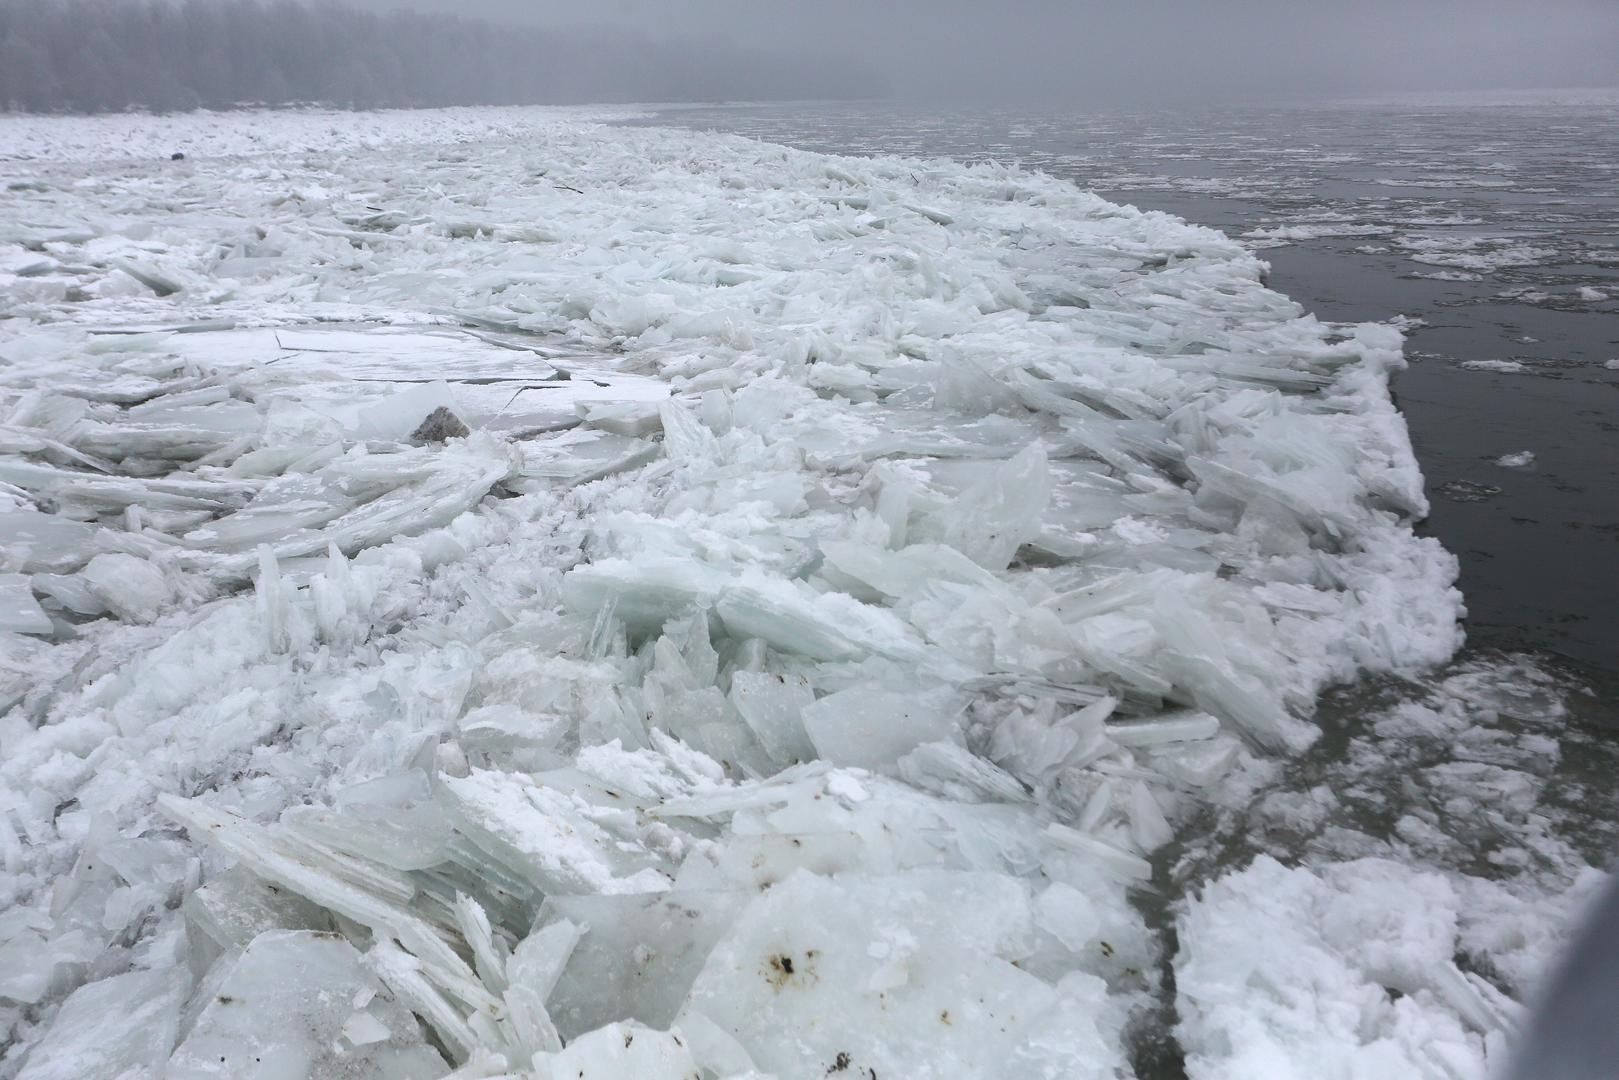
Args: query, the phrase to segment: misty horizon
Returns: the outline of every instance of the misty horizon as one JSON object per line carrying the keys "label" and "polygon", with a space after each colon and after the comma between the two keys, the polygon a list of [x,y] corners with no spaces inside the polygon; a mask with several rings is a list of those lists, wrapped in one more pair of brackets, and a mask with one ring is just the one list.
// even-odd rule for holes
{"label": "misty horizon", "polygon": [[1619,5],[1600,0],[1551,0],[1531,5],[1512,0],[1367,0],[1329,10],[1274,0],[1236,0],[1216,6],[1189,0],[1152,0],[1127,8],[1110,3],[1019,0],[994,5],[904,0],[873,7],[842,0],[795,4],[777,0],[678,0],[656,5],[640,0],[614,0],[586,6],[552,2],[537,6],[508,0],[356,0],[372,10],[448,11],[542,27],[673,36],[813,60],[816,56],[867,65],[891,85],[890,98],[905,102],[1115,104],[1325,97],[1373,93],[1608,87],[1619,83]]}
{"label": "misty horizon", "polygon": [[1588,0],[1552,0],[1531,10],[1508,0],[1429,0],[1408,5],[1365,0],[1350,11],[1302,10],[1270,0],[1238,0],[1213,11],[1185,0],[1159,0],[1129,8],[1032,0],[997,6],[903,0],[871,10],[840,0],[807,5],[680,0],[659,7],[632,0],[587,6],[553,3],[538,8],[508,0],[353,0],[345,3],[244,0],[7,0],[0,4],[0,109],[98,111],[318,103],[354,108],[458,105],[883,99],[901,105],[1099,107],[1270,104],[1373,95],[1604,87],[1619,84],[1619,5]]}
{"label": "misty horizon", "polygon": [[764,50],[586,28],[555,28],[501,23],[447,13],[377,12],[345,4],[313,4],[284,0],[10,0],[0,7],[0,110],[51,112],[183,111],[189,109],[320,104],[347,108],[606,103],[632,101],[707,101],[743,97],[771,100],[869,96],[887,91],[887,84],[865,66],[823,59],[814,62]]}

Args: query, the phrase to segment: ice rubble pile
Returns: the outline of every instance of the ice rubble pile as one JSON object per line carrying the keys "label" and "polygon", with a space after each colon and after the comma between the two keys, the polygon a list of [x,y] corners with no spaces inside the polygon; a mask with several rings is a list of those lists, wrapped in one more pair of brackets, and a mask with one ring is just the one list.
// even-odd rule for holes
{"label": "ice rubble pile", "polygon": [[[49,635],[59,619],[113,614],[128,621],[150,621],[179,598],[203,599],[247,580],[265,551],[283,561],[323,555],[332,544],[351,555],[399,535],[447,524],[498,486],[534,478],[599,476],[650,456],[645,444],[607,431],[609,422],[521,451],[510,438],[566,431],[580,424],[580,410],[625,407],[623,401],[667,396],[665,385],[597,365],[575,365],[552,349],[497,345],[461,334],[429,331],[239,330],[205,326],[187,336],[50,327],[10,342],[0,395],[0,541],[6,544],[5,579],[15,599],[0,611],[0,629]],[[448,370],[454,383],[422,376]]]}
{"label": "ice rubble pile", "polygon": [[[1484,1048],[1499,1062],[1506,1030],[1517,1020],[1518,1006],[1482,977],[1457,969],[1457,896],[1445,876],[1374,857],[1331,864],[1318,873],[1302,868],[1288,869],[1266,854],[1246,869],[1213,882],[1190,906],[1180,925],[1188,944],[1176,967],[1184,1018],[1179,1034],[1190,1055],[1188,1074],[1231,1080],[1299,1075],[1299,1070],[1319,1070],[1323,1075],[1469,1077],[1487,1075]],[[1255,925],[1269,926],[1271,932],[1255,936]]]}
{"label": "ice rubble pile", "polygon": [[[6,1075],[620,1077],[1126,1076],[1125,1023],[1155,987],[1155,947],[1130,899],[1177,820],[1254,752],[1307,746],[1313,696],[1330,679],[1444,658],[1456,643],[1452,560],[1408,528],[1423,506],[1417,469],[1385,385],[1400,344],[1388,327],[1328,328],[1261,285],[1261,265],[1225,238],[1004,167],[812,155],[731,139],[585,127],[533,112],[490,110],[484,129],[396,114],[365,119],[386,149],[323,155],[321,114],[262,116],[252,152],[159,165],[38,166],[6,192],[6,241],[39,258],[7,282],[14,319],[0,332],[6,653],[0,782],[0,1020],[11,1032]],[[418,323],[432,315],[483,336],[328,341],[267,342],[255,325],[310,319]],[[417,447],[409,439],[442,406],[472,430]]]}

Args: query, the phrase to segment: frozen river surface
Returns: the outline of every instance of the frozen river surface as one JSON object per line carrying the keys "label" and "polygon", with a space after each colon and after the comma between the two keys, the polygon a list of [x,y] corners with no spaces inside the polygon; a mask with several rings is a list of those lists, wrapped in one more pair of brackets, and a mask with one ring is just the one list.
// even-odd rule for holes
{"label": "frozen river surface", "polygon": [[[1249,248],[1217,231],[1108,202],[1063,179],[993,164],[817,153],[685,130],[599,126],[560,110],[454,110],[373,114],[288,113],[0,120],[0,1077],[620,1077],[1034,1077],[1485,1076],[1611,838],[1607,751],[1570,704],[1587,700],[1569,674],[1513,653],[1463,654],[1455,557],[1416,528],[1430,501],[1388,378],[1404,364],[1400,332],[1385,321],[1325,321],[1271,288]],[[1422,250],[1483,281],[1506,250],[1493,242]]]}

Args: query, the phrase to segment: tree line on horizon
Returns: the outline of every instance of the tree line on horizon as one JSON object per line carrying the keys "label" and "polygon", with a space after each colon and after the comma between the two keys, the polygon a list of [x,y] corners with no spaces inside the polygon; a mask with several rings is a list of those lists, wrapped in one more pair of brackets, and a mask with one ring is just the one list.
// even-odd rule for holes
{"label": "tree line on horizon", "polygon": [[648,101],[772,100],[879,97],[888,90],[878,74],[852,61],[831,57],[807,61],[700,39],[661,39],[608,28],[553,30],[447,15],[406,12],[379,14],[337,5],[312,6],[293,0],[0,0],[0,110],[38,112],[174,111],[254,105],[312,104],[356,108]]}

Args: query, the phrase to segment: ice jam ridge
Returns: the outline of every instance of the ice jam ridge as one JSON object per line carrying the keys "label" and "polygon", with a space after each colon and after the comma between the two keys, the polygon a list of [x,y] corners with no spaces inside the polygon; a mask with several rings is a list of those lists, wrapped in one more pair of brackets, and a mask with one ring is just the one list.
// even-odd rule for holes
{"label": "ice jam ridge", "polygon": [[1131,901],[1180,819],[1264,760],[1310,744],[1315,695],[1336,679],[1445,660],[1459,643],[1453,559],[1410,527],[1426,508],[1405,430],[1386,389],[1401,343],[1388,326],[1326,326],[1261,284],[1262,263],[1220,234],[1106,202],[1063,182],[1007,167],[809,154],[735,138],[595,126],[558,111],[488,110],[0,120],[6,320],[0,326],[1,739],[0,1010],[18,1075],[485,1077],[1105,1077],[1129,1074],[1124,1027],[1156,991],[1156,943]]}

